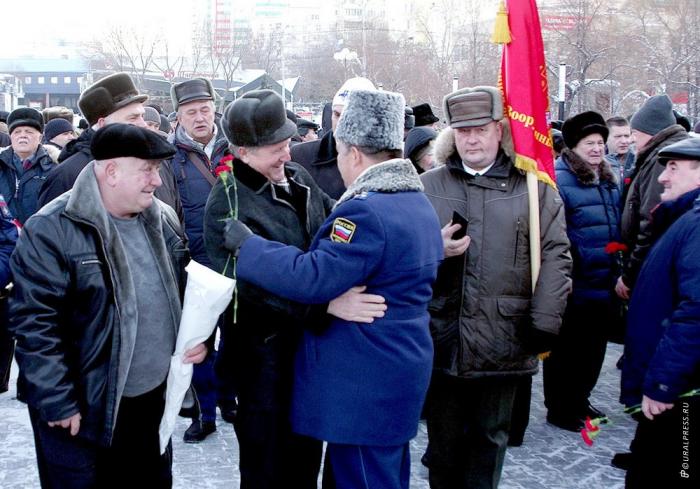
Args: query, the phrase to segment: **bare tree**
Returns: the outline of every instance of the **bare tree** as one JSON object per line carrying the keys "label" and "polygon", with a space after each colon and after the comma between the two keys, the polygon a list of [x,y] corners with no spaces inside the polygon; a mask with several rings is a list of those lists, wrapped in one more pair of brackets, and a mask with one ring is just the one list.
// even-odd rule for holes
{"label": "bare tree", "polygon": [[105,67],[117,71],[126,71],[131,73],[135,78],[136,85],[142,88],[146,73],[154,67],[153,62],[158,41],[157,35],[147,31],[138,31],[133,28],[125,28],[114,25],[105,35],[89,44],[90,52],[88,56],[95,57],[101,60]]}

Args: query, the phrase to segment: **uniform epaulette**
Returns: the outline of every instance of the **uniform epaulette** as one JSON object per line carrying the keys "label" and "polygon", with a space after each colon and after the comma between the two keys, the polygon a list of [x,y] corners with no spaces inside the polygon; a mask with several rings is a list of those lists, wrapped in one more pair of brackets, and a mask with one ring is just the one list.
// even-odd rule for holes
{"label": "uniform epaulette", "polygon": [[353,200],[354,199],[366,200],[370,193],[365,191],[357,194],[353,196]]}

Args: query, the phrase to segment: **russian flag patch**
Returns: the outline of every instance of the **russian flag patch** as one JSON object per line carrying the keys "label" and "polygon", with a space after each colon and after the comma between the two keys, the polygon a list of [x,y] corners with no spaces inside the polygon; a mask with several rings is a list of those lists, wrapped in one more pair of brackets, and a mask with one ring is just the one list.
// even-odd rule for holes
{"label": "russian flag patch", "polygon": [[333,223],[330,237],[332,241],[342,243],[349,243],[353,237],[356,227],[354,223],[346,219],[342,218],[336,218]]}

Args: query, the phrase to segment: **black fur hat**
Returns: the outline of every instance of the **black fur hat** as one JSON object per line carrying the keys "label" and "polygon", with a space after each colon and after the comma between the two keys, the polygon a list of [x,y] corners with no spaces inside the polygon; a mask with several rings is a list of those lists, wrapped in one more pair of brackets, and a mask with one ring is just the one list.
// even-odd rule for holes
{"label": "black fur hat", "polygon": [[130,104],[138,102],[142,103],[149,97],[146,95],[140,95],[129,75],[125,73],[116,73],[103,78],[96,82],[85,90],[81,95],[78,101],[79,107],[83,115],[91,126],[95,124],[101,118],[105,117],[122,108]]}
{"label": "black fur hat", "polygon": [[94,160],[107,160],[122,157],[133,157],[145,160],[159,160],[169,158],[175,154],[176,148],[157,132],[145,128],[127,124],[115,123],[107,125],[95,132],[90,145]]}
{"label": "black fur hat", "polygon": [[227,106],[224,111],[221,122],[222,128],[227,139],[233,146],[252,147],[264,146],[277,143],[289,138],[297,133],[297,125],[288,119],[282,98],[272,90],[255,90],[247,93]]}
{"label": "black fur hat", "polygon": [[413,107],[413,111],[415,118],[415,126],[424,126],[433,124],[439,121],[439,118],[435,116],[430,105],[427,103],[423,103]]}
{"label": "black fur hat", "polygon": [[561,130],[565,144],[569,149],[573,149],[582,139],[592,134],[600,134],[606,142],[609,132],[605,120],[602,115],[594,111],[587,111],[578,114],[564,121]]}
{"label": "black fur hat", "polygon": [[7,117],[8,133],[11,134],[16,128],[24,126],[32,127],[38,131],[43,133],[44,126],[44,122],[42,114],[38,110],[27,107],[19,108],[12,111]]}

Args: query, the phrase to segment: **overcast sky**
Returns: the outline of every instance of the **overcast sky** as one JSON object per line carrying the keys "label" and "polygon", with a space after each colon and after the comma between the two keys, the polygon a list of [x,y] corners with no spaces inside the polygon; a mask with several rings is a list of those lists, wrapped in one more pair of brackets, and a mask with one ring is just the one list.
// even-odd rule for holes
{"label": "overcast sky", "polygon": [[12,57],[30,55],[37,58],[53,56],[53,49],[59,39],[74,41],[88,41],[109,30],[111,25],[132,26],[141,29],[154,29],[173,40],[177,39],[189,41],[191,33],[190,21],[191,15],[190,0],[85,0],[81,1],[41,0],[2,0],[0,18],[2,22],[2,39],[0,43],[0,57]]}

